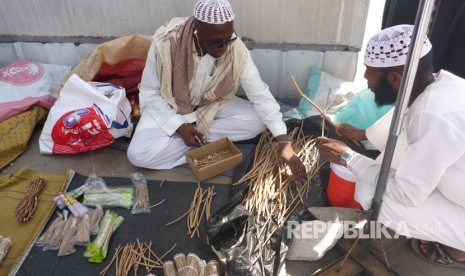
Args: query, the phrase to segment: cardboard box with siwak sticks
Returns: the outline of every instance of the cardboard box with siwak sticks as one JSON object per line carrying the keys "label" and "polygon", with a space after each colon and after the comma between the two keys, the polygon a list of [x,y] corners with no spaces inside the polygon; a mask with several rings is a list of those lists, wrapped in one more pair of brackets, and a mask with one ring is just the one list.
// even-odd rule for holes
{"label": "cardboard box with siwak sticks", "polygon": [[227,138],[224,138],[187,152],[186,155],[187,163],[199,180],[202,181],[209,179],[222,173],[229,169],[233,168],[237,165],[242,162],[243,155],[234,144]]}

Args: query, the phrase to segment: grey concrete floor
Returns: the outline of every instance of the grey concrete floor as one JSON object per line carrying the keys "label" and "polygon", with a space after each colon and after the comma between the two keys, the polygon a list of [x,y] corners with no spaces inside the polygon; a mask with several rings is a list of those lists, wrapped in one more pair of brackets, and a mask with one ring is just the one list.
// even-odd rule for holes
{"label": "grey concrete floor", "polygon": [[[146,178],[152,180],[183,181],[197,181],[194,174],[187,167],[180,167],[169,170],[161,170],[161,171],[137,168],[130,164],[126,156],[126,152],[115,148],[107,147],[90,152],[72,155],[43,155],[39,153],[38,139],[39,139],[41,128],[37,128],[29,142],[28,149],[9,166],[3,169],[0,176],[10,173],[13,173],[20,169],[25,167],[37,171],[41,171],[51,173],[64,174],[67,169],[72,169],[82,175],[88,175],[93,172],[100,176],[129,177],[131,173],[138,171],[143,173]],[[415,256],[408,243],[405,243],[398,246],[391,247],[387,252],[388,260],[391,266],[401,275],[465,275],[465,269],[458,269],[446,268],[430,264],[422,260]],[[294,261],[288,261],[286,264],[288,275],[299,276],[310,275],[327,264],[329,258],[334,258],[337,253],[332,251],[320,261],[318,262]],[[210,183],[230,185],[232,181],[231,177],[222,176],[218,176],[209,180]],[[340,275],[345,275],[343,269]]]}
{"label": "grey concrete floor", "polygon": [[[28,168],[33,170],[51,173],[64,174],[67,169],[71,169],[82,175],[88,175],[93,172],[100,176],[129,177],[132,172],[142,172],[147,179],[154,180],[181,181],[197,181],[195,176],[189,168],[179,167],[169,170],[154,170],[138,168],[129,163],[127,156],[125,151],[110,147],[111,146],[88,152],[69,155],[44,155],[39,152],[39,139],[41,128],[39,127],[34,132],[29,142],[27,150],[9,166],[3,169],[2,174],[15,172],[21,168]],[[225,184],[231,184],[231,178],[221,175],[209,180],[210,183]]]}

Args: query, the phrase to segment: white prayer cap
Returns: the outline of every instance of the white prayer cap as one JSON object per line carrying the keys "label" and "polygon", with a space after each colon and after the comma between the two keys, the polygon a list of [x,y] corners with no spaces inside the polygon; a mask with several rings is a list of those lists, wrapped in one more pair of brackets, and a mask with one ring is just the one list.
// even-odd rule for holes
{"label": "white prayer cap", "polygon": [[193,13],[195,18],[200,21],[210,24],[222,24],[233,21],[235,17],[235,15],[230,4],[227,0],[200,0],[195,4]]}
{"label": "white prayer cap", "polygon": [[[364,61],[365,65],[372,67],[391,67],[405,65],[410,43],[411,42],[414,25],[397,25],[384,29],[370,39],[365,52]],[[421,55],[422,58],[424,56],[433,48],[428,38],[426,38],[423,44]]]}

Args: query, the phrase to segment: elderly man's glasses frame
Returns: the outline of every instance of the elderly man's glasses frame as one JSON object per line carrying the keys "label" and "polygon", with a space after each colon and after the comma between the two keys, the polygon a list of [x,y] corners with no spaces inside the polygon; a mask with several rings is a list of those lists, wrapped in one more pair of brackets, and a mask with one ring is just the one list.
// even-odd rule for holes
{"label": "elderly man's glasses frame", "polygon": [[[234,31],[231,38],[227,40],[223,41],[219,40],[208,43],[208,46],[212,49],[219,49],[223,47],[225,45],[229,46],[233,44],[234,42],[238,37],[235,31]],[[200,33],[202,32],[196,32],[201,35],[204,39],[205,37]]]}
{"label": "elderly man's glasses frame", "polygon": [[235,31],[234,30],[232,37],[229,39],[225,41],[215,41],[209,44],[209,46],[213,49],[217,49],[221,48],[225,45],[229,46],[233,44],[234,42],[238,37]]}

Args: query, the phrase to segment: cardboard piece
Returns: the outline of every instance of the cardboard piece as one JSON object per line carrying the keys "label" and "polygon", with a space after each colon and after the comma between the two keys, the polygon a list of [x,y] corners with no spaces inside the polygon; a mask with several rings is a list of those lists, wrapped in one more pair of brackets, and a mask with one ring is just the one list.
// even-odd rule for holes
{"label": "cardboard piece", "polygon": [[[187,163],[191,169],[200,181],[204,181],[220,174],[242,162],[243,155],[234,144],[227,138],[224,138],[217,141],[205,145],[188,152],[186,154]],[[216,152],[215,162],[208,161],[206,166],[200,167],[196,164],[200,160],[206,160],[203,158],[213,157]],[[221,154],[227,151],[227,155]]]}

